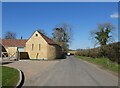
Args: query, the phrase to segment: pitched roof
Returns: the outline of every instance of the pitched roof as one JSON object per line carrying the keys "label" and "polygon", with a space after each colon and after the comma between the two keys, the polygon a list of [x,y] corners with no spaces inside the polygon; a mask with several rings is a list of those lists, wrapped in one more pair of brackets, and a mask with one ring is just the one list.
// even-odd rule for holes
{"label": "pitched roof", "polygon": [[39,34],[40,32],[40,34],[45,40],[48,44],[56,44],[54,41],[43,34],[39,31],[37,31]]}
{"label": "pitched roof", "polygon": [[6,46],[15,47],[24,47],[27,41],[26,39],[2,39],[2,45]]}
{"label": "pitched roof", "polygon": [[[3,46],[16,47],[21,47],[25,46],[27,41],[29,40],[26,39],[2,39],[2,44]],[[39,31],[37,31],[45,40],[48,44],[53,45],[57,45],[54,41],[43,34]]]}

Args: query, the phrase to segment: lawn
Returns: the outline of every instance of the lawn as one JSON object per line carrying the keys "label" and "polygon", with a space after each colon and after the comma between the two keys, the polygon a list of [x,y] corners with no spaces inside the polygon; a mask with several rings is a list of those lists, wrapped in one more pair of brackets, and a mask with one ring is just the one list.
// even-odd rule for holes
{"label": "lawn", "polygon": [[8,86],[16,86],[16,85],[19,80],[19,71],[13,68],[2,66],[2,85],[3,87]]}
{"label": "lawn", "polygon": [[119,71],[120,73],[120,65],[119,65],[116,63],[111,61],[107,58],[94,58],[82,56],[75,56],[79,58],[87,61],[98,65],[102,67],[103,68],[107,69],[114,72],[118,72]]}
{"label": "lawn", "polygon": [[0,66],[0,88],[2,87],[2,66]]}

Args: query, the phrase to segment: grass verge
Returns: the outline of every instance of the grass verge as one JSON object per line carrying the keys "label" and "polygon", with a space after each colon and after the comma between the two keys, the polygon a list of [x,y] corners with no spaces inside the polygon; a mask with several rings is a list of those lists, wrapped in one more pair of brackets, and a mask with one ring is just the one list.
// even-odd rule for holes
{"label": "grass verge", "polygon": [[8,67],[4,66],[2,66],[2,88],[9,86],[16,86],[16,85],[19,80],[19,71],[13,68]]}
{"label": "grass verge", "polygon": [[118,72],[120,72],[120,65],[116,63],[111,61],[107,58],[94,58],[83,56],[76,56],[76,57],[87,61],[98,65],[104,68],[117,73]]}
{"label": "grass verge", "polygon": [[0,64],[0,88],[2,87],[2,66]]}

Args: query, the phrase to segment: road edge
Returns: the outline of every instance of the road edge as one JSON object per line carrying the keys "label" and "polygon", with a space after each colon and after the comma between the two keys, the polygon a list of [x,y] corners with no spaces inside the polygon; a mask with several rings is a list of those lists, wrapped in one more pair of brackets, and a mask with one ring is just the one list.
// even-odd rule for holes
{"label": "road edge", "polygon": [[19,69],[17,69],[19,72],[19,80],[17,84],[16,83],[16,88],[18,88],[22,87],[22,86],[24,82],[24,76],[23,72]]}

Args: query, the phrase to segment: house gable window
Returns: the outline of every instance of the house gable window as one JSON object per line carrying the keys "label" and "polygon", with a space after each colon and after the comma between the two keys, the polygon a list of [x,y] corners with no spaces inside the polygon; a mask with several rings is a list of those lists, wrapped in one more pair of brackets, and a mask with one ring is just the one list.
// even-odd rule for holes
{"label": "house gable window", "polygon": [[39,51],[41,48],[41,44],[39,44]]}
{"label": "house gable window", "polygon": [[34,47],[34,44],[32,44],[32,51]]}
{"label": "house gable window", "polygon": [[38,34],[35,35],[38,36]]}

